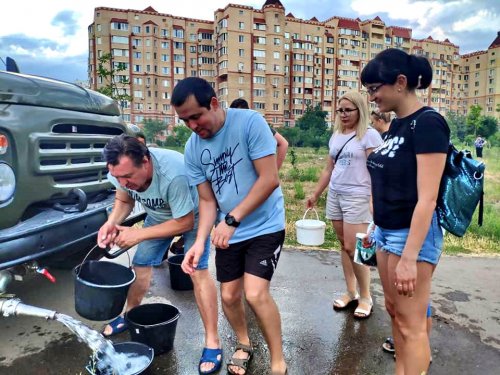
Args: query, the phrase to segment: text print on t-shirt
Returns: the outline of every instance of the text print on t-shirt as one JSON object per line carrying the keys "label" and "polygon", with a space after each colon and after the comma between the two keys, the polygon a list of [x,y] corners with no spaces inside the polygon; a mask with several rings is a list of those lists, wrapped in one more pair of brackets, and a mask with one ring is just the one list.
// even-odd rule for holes
{"label": "text print on t-shirt", "polygon": [[347,151],[343,151],[345,152],[342,152],[337,161],[337,165],[339,166],[343,166],[347,167],[347,166],[351,165],[351,161],[354,156],[353,152]]}
{"label": "text print on t-shirt", "polygon": [[139,202],[143,204],[145,206],[153,210],[154,210],[165,207],[165,203],[164,199],[159,197],[157,198],[141,198],[140,195],[135,192],[131,191],[129,191],[129,196],[131,196],[134,200]]}
{"label": "text print on t-shirt", "polygon": [[213,157],[209,149],[204,149],[201,154],[200,159],[202,165],[209,166],[208,172],[210,173],[210,180],[215,193],[221,195],[221,190],[226,183],[230,185],[233,181],[237,195],[238,193],[238,184],[236,179],[235,166],[243,159],[233,160],[235,152],[239,146],[239,142],[234,148],[230,147],[226,148],[220,155]]}

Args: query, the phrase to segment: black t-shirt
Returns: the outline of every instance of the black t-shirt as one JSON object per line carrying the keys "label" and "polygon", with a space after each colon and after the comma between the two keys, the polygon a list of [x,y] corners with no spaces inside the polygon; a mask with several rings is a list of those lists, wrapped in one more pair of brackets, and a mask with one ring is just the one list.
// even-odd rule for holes
{"label": "black t-shirt", "polygon": [[370,154],[367,161],[367,165],[371,178],[374,215],[374,221],[376,225],[386,229],[396,229],[409,228],[418,197],[417,186],[417,169],[416,154],[433,153],[447,153],[450,136],[450,130],[444,118],[438,113],[428,107],[424,107],[409,116],[399,119],[393,119],[383,144]]}

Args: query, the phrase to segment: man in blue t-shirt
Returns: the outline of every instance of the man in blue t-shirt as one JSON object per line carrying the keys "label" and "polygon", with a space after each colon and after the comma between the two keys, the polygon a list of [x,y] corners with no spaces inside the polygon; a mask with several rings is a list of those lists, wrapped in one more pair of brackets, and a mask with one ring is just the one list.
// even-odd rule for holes
{"label": "man in blue t-shirt", "polygon": [[[152,267],[160,264],[174,237],[183,234],[187,249],[195,242],[198,223],[198,195],[195,188],[190,187],[186,175],[183,155],[175,151],[157,148],[149,149],[134,137],[123,135],[112,138],[106,145],[102,153],[109,169],[108,178],[116,188],[115,203],[106,223],[100,228],[98,235],[98,245],[103,248],[107,246],[118,245],[121,249],[139,245],[132,261],[137,278],[129,289],[127,300],[127,311],[140,304],[149,287],[152,275]],[[190,274],[194,285],[195,298],[205,327],[205,346],[199,366],[199,374],[211,373],[220,368],[222,356],[217,328],[218,311],[216,287],[208,269],[210,242],[208,237],[202,245],[200,260],[195,270]],[[120,226],[133,209],[135,202],[141,202],[147,214],[143,228]],[[119,316],[105,327],[103,334],[109,336],[122,332],[127,328],[123,316]]]}
{"label": "man in blue t-shirt", "polygon": [[278,309],[269,291],[270,283],[281,252],[285,231],[284,203],[279,181],[276,160],[276,142],[264,118],[257,111],[241,109],[222,109],[211,85],[203,79],[191,77],[179,82],[173,90],[172,102],[179,117],[194,132],[186,143],[185,150],[186,169],[190,184],[198,187],[200,219],[196,241],[186,254],[182,267],[188,273],[194,272],[203,251],[203,245],[216,222],[211,242],[216,246],[216,262],[217,278],[221,285],[221,296],[224,313],[239,340],[228,366],[228,372],[232,374],[247,374],[248,364],[254,352],[249,338],[242,296],[244,291],[246,299],[258,319],[270,350],[272,374],[283,374],[287,371],[282,348],[281,322]]}

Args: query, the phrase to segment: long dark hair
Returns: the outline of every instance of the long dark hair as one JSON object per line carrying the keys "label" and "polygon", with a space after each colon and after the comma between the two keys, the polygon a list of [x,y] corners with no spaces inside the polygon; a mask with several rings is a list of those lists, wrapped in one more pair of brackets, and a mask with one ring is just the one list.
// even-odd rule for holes
{"label": "long dark hair", "polygon": [[417,89],[424,89],[428,87],[432,81],[432,68],[429,62],[426,58],[419,56],[411,55],[399,49],[391,48],[379,53],[366,65],[361,74],[361,82],[364,86],[375,83],[394,84],[400,74],[407,77],[407,86],[409,91]]}

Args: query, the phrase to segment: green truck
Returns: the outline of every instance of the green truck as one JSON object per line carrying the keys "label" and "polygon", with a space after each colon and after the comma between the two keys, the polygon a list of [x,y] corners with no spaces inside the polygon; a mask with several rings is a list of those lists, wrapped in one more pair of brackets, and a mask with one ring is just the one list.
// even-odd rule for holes
{"label": "green truck", "polygon": [[[19,267],[25,265],[35,269],[47,265],[71,267],[79,263],[95,244],[98,230],[105,221],[114,201],[114,191],[107,177],[107,169],[101,153],[108,140],[117,135],[130,131],[122,120],[119,106],[113,99],[96,92],[65,82],[0,70],[0,294],[2,290],[2,275],[7,279],[6,272],[14,274]],[[126,224],[130,225],[142,219],[144,214],[140,206],[127,220]],[[97,250],[92,252],[91,258],[95,259],[103,255]]]}

